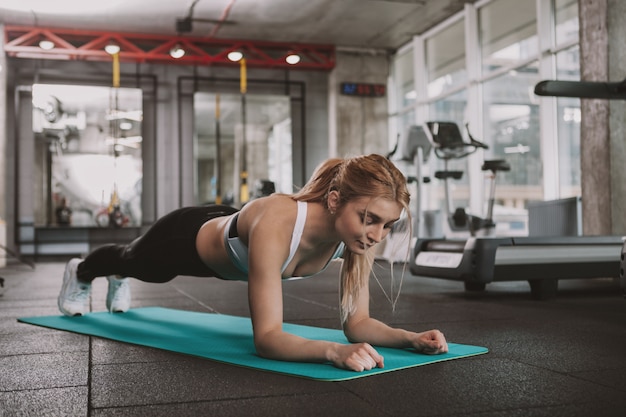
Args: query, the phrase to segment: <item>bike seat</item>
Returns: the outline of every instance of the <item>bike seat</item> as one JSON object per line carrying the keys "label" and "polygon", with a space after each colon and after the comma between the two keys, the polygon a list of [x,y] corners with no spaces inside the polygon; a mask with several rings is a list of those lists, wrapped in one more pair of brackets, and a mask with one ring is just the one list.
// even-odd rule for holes
{"label": "bike seat", "polygon": [[485,160],[482,167],[482,170],[485,171],[489,170],[493,172],[500,171],[510,171],[510,165],[507,161],[499,159],[500,160]]}
{"label": "bike seat", "polygon": [[463,171],[436,171],[434,176],[438,179],[446,179],[451,178],[457,180],[461,179],[463,175]]}

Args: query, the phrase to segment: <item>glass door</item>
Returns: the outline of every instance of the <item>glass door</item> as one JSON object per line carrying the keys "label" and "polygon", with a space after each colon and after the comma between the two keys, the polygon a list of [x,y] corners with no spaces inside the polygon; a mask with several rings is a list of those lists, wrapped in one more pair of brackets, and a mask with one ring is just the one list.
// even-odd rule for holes
{"label": "glass door", "polygon": [[287,193],[293,192],[291,101],[289,96],[265,94],[246,94],[244,99],[240,94],[196,92],[194,96],[194,186],[196,203],[201,204],[209,204],[218,203],[239,206],[249,200],[276,192]]}

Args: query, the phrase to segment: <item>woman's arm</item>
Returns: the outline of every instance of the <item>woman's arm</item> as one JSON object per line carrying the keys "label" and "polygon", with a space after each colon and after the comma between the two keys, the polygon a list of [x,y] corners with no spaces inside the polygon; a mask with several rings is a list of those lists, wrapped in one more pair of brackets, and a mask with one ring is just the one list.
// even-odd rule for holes
{"label": "woman's arm", "polygon": [[391,327],[381,322],[370,317],[369,312],[369,288],[366,286],[360,289],[359,296],[356,305],[356,310],[354,314],[350,316],[344,325],[344,332],[347,338],[352,342],[366,342],[378,346],[398,348],[413,348],[422,353],[429,354],[447,353],[448,349],[447,343],[443,334],[438,330],[431,330],[418,333]]}
{"label": "woman's arm", "polygon": [[330,362],[340,368],[362,371],[376,367],[383,367],[383,359],[368,343],[348,344],[340,344],[335,342],[311,340],[282,331],[282,295],[280,279],[262,279],[257,275],[254,280],[249,281],[249,298],[254,334],[254,341],[257,352],[260,356],[271,359],[302,362]]}
{"label": "woman's arm", "polygon": [[282,327],[283,317],[283,306],[281,273],[282,263],[287,258],[293,225],[289,226],[284,210],[272,209],[254,215],[255,219],[250,219],[248,233],[249,263],[248,296],[254,334],[254,341],[257,352],[260,356],[278,360],[308,362],[331,362],[337,367],[359,371],[383,366],[382,357],[369,345],[364,343],[347,345],[326,341],[316,341],[303,338],[283,331]]}

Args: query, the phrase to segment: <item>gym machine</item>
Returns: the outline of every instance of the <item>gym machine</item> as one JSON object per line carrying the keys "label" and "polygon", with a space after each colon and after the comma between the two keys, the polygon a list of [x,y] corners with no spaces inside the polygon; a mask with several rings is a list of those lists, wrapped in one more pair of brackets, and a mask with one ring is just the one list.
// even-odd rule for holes
{"label": "gym machine", "polygon": [[[541,96],[569,97],[576,98],[606,99],[611,100],[626,100],[626,78],[622,81],[618,82],[574,81],[570,81],[548,80],[542,81],[535,86],[535,94]],[[620,264],[619,275],[622,292],[626,298],[626,238],[622,238],[623,242],[620,259]]]}
{"label": "gym machine", "polygon": [[[625,244],[620,236],[550,237],[481,237],[471,236],[467,239],[427,238],[418,238],[414,247],[409,267],[412,274],[421,277],[447,279],[464,282],[466,291],[483,291],[488,283],[500,281],[514,281],[525,280],[529,282],[532,297],[536,299],[546,299],[556,295],[558,287],[558,280],[564,279],[610,277],[617,277],[620,269],[620,253]],[[431,123],[423,131],[430,138],[436,153],[441,146],[435,139],[435,133],[440,135],[441,130],[434,129],[435,124]],[[489,200],[492,205],[494,197],[492,193]],[[626,284],[622,273],[622,286]],[[406,156],[414,154],[410,152]]]}
{"label": "gym machine", "polygon": [[492,236],[495,232],[495,224],[493,220],[493,208],[495,201],[496,175],[500,171],[510,171],[510,166],[505,160],[485,160],[481,169],[485,171],[491,171],[490,180],[490,193],[488,203],[487,216],[483,218],[467,213],[464,208],[453,208],[449,179],[460,180],[463,175],[463,171],[454,171],[448,170],[448,161],[455,159],[462,159],[474,153],[479,149],[488,149],[487,145],[473,138],[468,128],[467,132],[471,142],[465,142],[456,123],[450,122],[426,122],[426,133],[433,145],[435,155],[444,162],[444,171],[435,171],[435,177],[444,181],[445,205],[445,212],[448,226],[452,232],[468,232],[472,236]]}

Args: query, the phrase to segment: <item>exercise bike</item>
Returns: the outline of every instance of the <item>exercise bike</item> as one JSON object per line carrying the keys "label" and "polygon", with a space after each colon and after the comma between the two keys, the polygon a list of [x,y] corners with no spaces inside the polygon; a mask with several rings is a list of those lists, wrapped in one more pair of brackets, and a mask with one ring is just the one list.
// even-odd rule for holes
{"label": "exercise bike", "polygon": [[469,142],[464,141],[457,124],[452,122],[427,122],[426,127],[434,147],[435,156],[444,161],[444,171],[435,171],[435,177],[444,182],[445,204],[445,214],[450,231],[454,233],[469,232],[469,236],[495,236],[495,224],[493,220],[493,209],[495,202],[496,176],[498,172],[510,171],[510,164],[504,160],[485,160],[482,166],[482,171],[490,171],[490,189],[488,203],[487,214],[485,218],[470,214],[463,208],[453,208],[450,190],[450,180],[461,180],[464,171],[448,170],[449,160],[461,159],[467,157],[480,149],[488,149],[487,145],[475,139],[471,134],[466,124]]}

